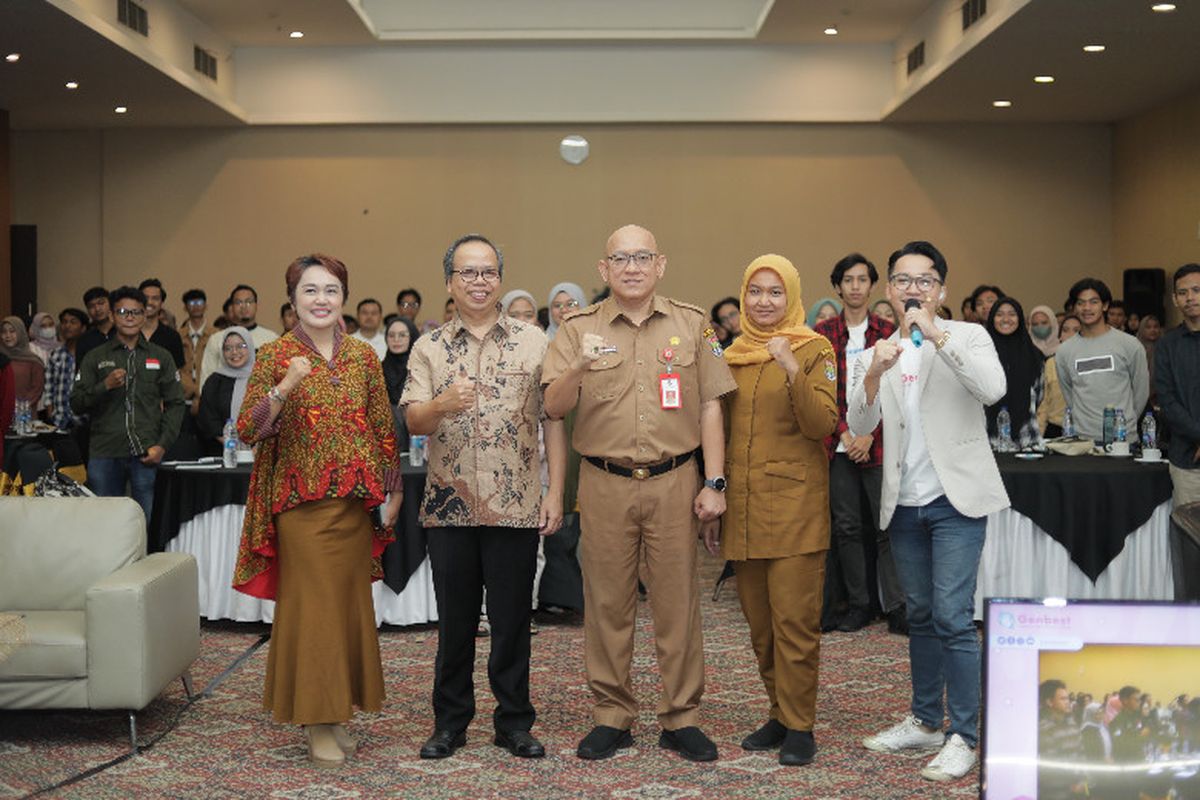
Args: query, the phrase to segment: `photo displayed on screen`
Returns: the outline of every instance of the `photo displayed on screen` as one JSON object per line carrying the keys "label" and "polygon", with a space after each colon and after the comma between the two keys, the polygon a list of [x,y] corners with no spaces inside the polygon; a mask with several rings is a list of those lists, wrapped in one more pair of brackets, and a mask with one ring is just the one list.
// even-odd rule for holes
{"label": "photo displayed on screen", "polygon": [[1200,800],[1200,604],[991,601],[985,615],[985,693],[982,784],[984,797],[1008,800],[1094,798],[1113,800]]}

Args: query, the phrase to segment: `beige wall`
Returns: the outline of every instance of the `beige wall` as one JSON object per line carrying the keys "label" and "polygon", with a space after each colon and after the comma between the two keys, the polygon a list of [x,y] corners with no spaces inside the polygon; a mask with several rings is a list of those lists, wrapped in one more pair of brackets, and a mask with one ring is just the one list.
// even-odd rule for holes
{"label": "beige wall", "polygon": [[[958,302],[977,282],[997,282],[1030,305],[1059,301],[1074,278],[1089,273],[1112,279],[1111,129],[1101,125],[1013,126],[950,125],[910,126],[862,125],[744,125],[411,127],[398,126],[115,131],[55,134],[14,132],[14,221],[40,225],[40,294],[49,309],[79,303],[82,290],[98,281],[110,286],[155,274],[165,282],[174,309],[183,290],[198,285],[217,297],[242,280],[260,288],[263,323],[275,326],[284,266],[296,255],[319,249],[342,257],[351,269],[351,299],[378,295],[389,309],[397,289],[413,283],[426,295],[425,315],[441,312],[440,256],[452,237],[472,229],[492,236],[507,253],[507,288],[525,287],[541,298],[553,283],[567,278],[598,289],[594,266],[610,229],[631,220],[655,229],[669,260],[664,292],[705,305],[737,290],[742,266],[764,251],[790,256],[800,269],[808,302],[828,293],[827,271],[838,257],[858,248],[882,266],[891,250],[908,239],[928,238],[944,249],[950,264],[949,301],[958,315]],[[587,135],[593,156],[581,167],[568,167],[557,157],[557,140],[568,131]]]}
{"label": "beige wall", "polygon": [[[1171,273],[1181,264],[1200,261],[1200,136],[1200,90],[1116,124],[1113,143],[1113,262],[1116,269],[1161,267],[1167,271],[1167,292],[1171,290]],[[1178,321],[1178,313],[1168,300],[1168,314]]]}

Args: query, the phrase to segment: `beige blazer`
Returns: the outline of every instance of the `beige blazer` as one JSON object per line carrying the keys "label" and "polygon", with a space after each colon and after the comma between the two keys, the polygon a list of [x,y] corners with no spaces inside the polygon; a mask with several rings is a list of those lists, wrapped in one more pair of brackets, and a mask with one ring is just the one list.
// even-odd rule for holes
{"label": "beige blazer", "polygon": [[[984,406],[1000,401],[1006,391],[1006,377],[992,341],[983,326],[971,323],[937,320],[938,328],[950,331],[950,339],[939,352],[931,345],[922,348],[922,358],[917,387],[922,424],[932,464],[949,502],[964,516],[977,518],[1010,506],[987,435]],[[863,382],[875,348],[870,348],[861,353],[850,372],[847,420],[851,432],[859,436],[873,431],[882,418],[883,428],[883,479],[880,509],[880,527],[886,529],[894,513],[900,488],[901,468],[909,427],[906,423],[899,363],[884,374],[874,403],[868,405]],[[888,340],[896,343],[900,335],[899,329]]]}

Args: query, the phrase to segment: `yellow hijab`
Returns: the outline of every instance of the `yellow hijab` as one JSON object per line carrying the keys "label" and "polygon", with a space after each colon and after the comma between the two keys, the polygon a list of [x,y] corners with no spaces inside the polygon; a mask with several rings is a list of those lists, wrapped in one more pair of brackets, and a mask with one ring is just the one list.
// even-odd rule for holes
{"label": "yellow hijab", "polygon": [[[779,255],[767,254],[754,259],[745,269],[741,287],[740,296],[743,313],[741,317],[742,334],[725,350],[725,357],[730,365],[749,365],[766,363],[773,360],[766,347],[771,338],[782,336],[789,338],[793,352],[811,339],[822,338],[805,324],[805,310],[801,295],[801,284],[798,272],[789,260]],[[747,305],[746,295],[748,284],[752,276],[761,269],[768,269],[776,273],[784,285],[787,297],[785,314],[779,325],[772,330],[764,330],[757,327],[745,312]]]}

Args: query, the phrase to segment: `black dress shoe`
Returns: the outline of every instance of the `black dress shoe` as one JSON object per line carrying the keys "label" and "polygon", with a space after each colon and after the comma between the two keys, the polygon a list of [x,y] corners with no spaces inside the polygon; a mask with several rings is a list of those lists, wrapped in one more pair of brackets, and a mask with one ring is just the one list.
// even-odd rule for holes
{"label": "black dress shoe", "polygon": [[741,741],[741,748],[750,751],[764,751],[779,748],[788,732],[784,725],[775,719],[769,719],[764,725]]}
{"label": "black dress shoe", "polygon": [[906,613],[906,607],[902,605],[887,613],[887,625],[889,633],[905,636],[909,636],[909,630]]}
{"label": "black dress shoe", "polygon": [[855,632],[860,630],[867,626],[873,620],[868,609],[857,607],[852,607],[847,612],[838,625],[837,630],[843,632]]}
{"label": "black dress shoe", "polygon": [[785,766],[797,766],[809,764],[813,761],[816,751],[815,741],[811,731],[805,731],[787,730],[786,735],[780,750],[779,763]]}
{"label": "black dress shoe", "polygon": [[659,740],[659,746],[676,752],[689,761],[704,762],[716,760],[719,754],[715,745],[698,727],[688,726],[674,730],[663,730]]}
{"label": "black dress shoe", "polygon": [[577,746],[577,757],[589,760],[599,760],[608,758],[615,754],[617,750],[633,746],[633,739],[628,729],[620,729],[603,725],[598,725],[593,728]]}
{"label": "black dress shoe", "polygon": [[833,611],[821,615],[821,633],[828,633],[838,629],[838,627],[841,622],[841,615]]}
{"label": "black dress shoe", "polygon": [[523,758],[540,758],[545,756],[545,748],[530,732],[521,730],[505,732],[497,731],[494,740],[494,745],[507,749],[512,755]]}
{"label": "black dress shoe", "polygon": [[437,730],[422,747],[419,754],[422,759],[439,759],[448,757],[453,755],[455,751],[466,743],[465,731],[456,732],[448,730]]}

